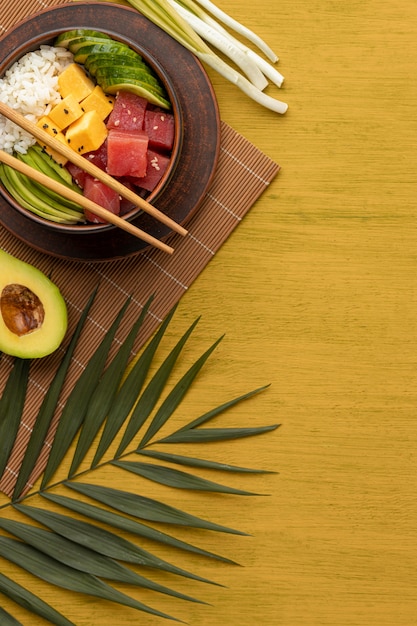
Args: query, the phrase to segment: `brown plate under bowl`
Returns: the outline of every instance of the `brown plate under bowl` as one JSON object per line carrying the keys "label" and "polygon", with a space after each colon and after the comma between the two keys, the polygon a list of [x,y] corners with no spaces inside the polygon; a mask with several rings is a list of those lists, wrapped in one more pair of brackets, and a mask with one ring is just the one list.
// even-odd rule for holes
{"label": "brown plate under bowl", "polygon": [[[173,107],[176,130],[175,141],[169,172],[148,201],[181,225],[185,225],[199,207],[215,174],[220,146],[220,121],[217,103],[212,85],[203,67],[197,58],[163,31],[135,10],[124,6],[91,2],[62,5],[42,11],[22,21],[0,39],[0,77],[16,61],[26,53],[44,44],[51,44],[61,32],[80,28],[101,31],[127,44],[143,56],[163,82]],[[16,203],[0,183],[0,223],[17,237],[32,247],[54,256],[80,261],[106,261],[136,254],[147,248],[148,244],[112,225],[56,225],[16,208]],[[125,216],[132,223],[160,240],[165,240],[173,231],[142,211]]]}

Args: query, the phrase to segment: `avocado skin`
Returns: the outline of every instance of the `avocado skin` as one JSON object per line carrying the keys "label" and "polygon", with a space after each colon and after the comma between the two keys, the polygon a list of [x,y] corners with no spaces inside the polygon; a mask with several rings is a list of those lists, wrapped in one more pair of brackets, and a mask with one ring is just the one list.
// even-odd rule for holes
{"label": "avocado skin", "polygon": [[[0,249],[0,351],[11,356],[26,359],[33,359],[42,358],[54,352],[62,343],[66,334],[68,325],[68,316],[66,303],[58,287],[39,269],[23,261]],[[5,322],[3,315],[2,298],[3,290],[10,284],[23,285],[35,294],[43,304],[45,316],[42,326],[36,330],[26,335],[18,336],[11,332]]]}

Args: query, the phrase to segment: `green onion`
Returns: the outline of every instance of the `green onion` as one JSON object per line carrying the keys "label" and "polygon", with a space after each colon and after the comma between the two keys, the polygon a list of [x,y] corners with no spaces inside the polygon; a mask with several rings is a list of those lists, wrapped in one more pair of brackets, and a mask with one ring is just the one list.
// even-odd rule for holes
{"label": "green onion", "polygon": [[[232,36],[213,16],[255,45],[274,63],[278,60],[277,56],[260,37],[216,7],[210,0],[197,0],[198,4],[191,0],[122,0],[106,0],[116,4],[129,5],[133,7],[199,58],[202,63],[210,67],[263,107],[282,114],[287,111],[288,105],[280,100],[263,92],[270,80],[279,87],[283,84],[283,76],[266,60]],[[218,56],[208,44],[215,47],[231,60],[238,69]]]}

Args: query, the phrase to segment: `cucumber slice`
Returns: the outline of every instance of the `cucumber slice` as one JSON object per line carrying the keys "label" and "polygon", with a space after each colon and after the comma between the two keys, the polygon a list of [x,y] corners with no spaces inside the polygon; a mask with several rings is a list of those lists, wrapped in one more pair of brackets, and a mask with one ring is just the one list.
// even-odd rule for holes
{"label": "cucumber slice", "polygon": [[100,54],[93,54],[88,56],[84,65],[91,75],[95,76],[97,68],[113,66],[121,66],[141,68],[148,68],[148,66],[138,54],[137,58],[120,54],[112,55],[104,53]]}
{"label": "cucumber slice", "polygon": [[137,57],[136,52],[131,49],[126,45],[115,41],[110,42],[112,43],[98,43],[90,45],[86,45],[80,48],[79,49],[74,56],[74,60],[76,63],[85,64],[86,59],[90,54],[105,53],[114,55],[115,54],[120,54]]}
{"label": "cucumber slice", "polygon": [[104,85],[106,85],[108,80],[115,80],[128,82],[132,81],[144,83],[152,87],[152,90],[164,97],[166,96],[165,91],[158,79],[147,71],[140,68],[134,68],[122,66],[114,66],[106,67],[97,69],[95,77],[97,81],[106,92]]}
{"label": "cucumber slice", "polygon": [[105,34],[98,31],[93,30],[81,29],[75,29],[73,30],[67,31],[59,35],[54,41],[54,45],[58,47],[63,47],[67,48],[70,42],[75,39],[81,37],[99,37],[107,40],[111,40],[111,37]]}
{"label": "cucumber slice", "polygon": [[[108,39],[102,37],[86,36],[75,38],[70,41],[68,45],[68,49],[69,49],[71,53],[75,54],[81,48],[85,46],[100,44],[104,44],[109,43]],[[118,43],[117,41],[113,43]]]}

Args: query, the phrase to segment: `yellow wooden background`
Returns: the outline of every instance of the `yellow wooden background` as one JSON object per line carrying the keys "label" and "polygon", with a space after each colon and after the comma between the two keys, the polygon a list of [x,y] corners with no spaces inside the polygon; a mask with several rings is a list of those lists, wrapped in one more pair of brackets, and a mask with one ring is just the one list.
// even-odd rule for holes
{"label": "yellow wooden background", "polygon": [[[417,625],[417,505],[416,501],[417,307],[416,155],[417,135],[417,3],[413,0],[262,0],[219,0],[218,5],[264,37],[280,56],[279,68],[287,80],[278,95],[291,106],[284,117],[261,109],[211,71],[223,119],[283,166],[280,174],[182,300],[171,331],[172,342],[198,314],[203,316],[187,353],[192,359],[221,334],[227,333],[183,407],[184,419],[262,384],[271,383],[269,390],[224,416],[226,425],[283,424],[273,435],[208,448],[211,458],[278,471],[276,475],[228,479],[230,483],[270,495],[254,498],[192,498],[167,494],[168,501],[252,534],[246,538],[188,533],[195,542],[237,560],[243,567],[230,567],[178,555],[176,562],[228,587],[224,588],[177,581],[176,588],[200,597],[211,606],[192,605],[144,594],[140,597],[195,626],[411,626]],[[67,611],[78,626],[154,626],[162,621],[130,611],[52,591],[39,584],[45,598]],[[32,626],[43,622],[24,618]]]}

